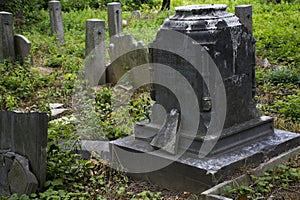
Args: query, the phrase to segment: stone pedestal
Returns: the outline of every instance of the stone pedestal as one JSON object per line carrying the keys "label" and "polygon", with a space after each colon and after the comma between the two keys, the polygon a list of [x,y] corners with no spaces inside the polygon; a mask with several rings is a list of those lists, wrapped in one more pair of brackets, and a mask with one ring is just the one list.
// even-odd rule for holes
{"label": "stone pedestal", "polygon": [[150,66],[154,85],[153,97],[156,102],[153,107],[150,121],[136,124],[133,136],[111,142],[112,159],[125,171],[136,177],[144,179],[167,188],[184,191],[201,192],[231,175],[240,167],[259,163],[298,145],[300,140],[299,134],[274,130],[273,119],[267,116],[259,116],[253,97],[253,90],[255,75],[255,40],[251,34],[250,25],[247,29],[235,15],[226,11],[226,5],[211,4],[213,5],[195,5],[176,8],[176,14],[165,21],[158,32],[156,38],[150,46],[150,63],[157,63],[161,64]]}
{"label": "stone pedestal", "polygon": [[[136,139],[132,136],[111,142],[111,148],[113,160],[118,163],[120,168],[127,172],[134,178],[146,180],[154,184],[173,190],[200,193],[213,186],[229,178],[238,169],[258,164],[281,153],[298,146],[300,141],[300,134],[279,130],[275,130],[274,134],[259,139],[254,142],[239,146],[228,152],[224,152],[203,158],[199,159],[197,154],[186,152],[180,157],[175,156],[167,153],[159,152],[152,147],[148,142]],[[162,167],[158,170],[150,171],[146,169],[159,168],[159,165],[155,166],[150,166],[160,163]],[[134,172],[145,172],[143,173],[132,173]],[[141,156],[136,156],[138,152]]]}

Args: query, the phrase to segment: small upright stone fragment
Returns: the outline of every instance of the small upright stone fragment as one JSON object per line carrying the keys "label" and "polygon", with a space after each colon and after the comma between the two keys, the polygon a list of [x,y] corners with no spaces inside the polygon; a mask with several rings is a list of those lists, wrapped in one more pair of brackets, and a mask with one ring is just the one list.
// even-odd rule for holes
{"label": "small upright stone fragment", "polygon": [[151,142],[151,146],[162,149],[169,153],[174,154],[178,153],[177,152],[178,140],[178,136],[177,132],[179,124],[179,114],[177,110],[176,109],[172,109],[170,113],[167,117],[163,126],[156,135]]}

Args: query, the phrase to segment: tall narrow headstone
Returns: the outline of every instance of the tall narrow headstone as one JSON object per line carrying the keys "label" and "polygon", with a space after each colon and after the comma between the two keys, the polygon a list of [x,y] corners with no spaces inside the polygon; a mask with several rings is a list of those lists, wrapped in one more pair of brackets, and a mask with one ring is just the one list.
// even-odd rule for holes
{"label": "tall narrow headstone", "polygon": [[15,57],[14,41],[13,26],[13,16],[11,13],[7,12],[0,12],[0,61],[2,61],[5,59],[14,59]]}
{"label": "tall narrow headstone", "polygon": [[87,59],[85,65],[85,74],[87,79],[88,79],[91,86],[95,86],[99,84],[105,84],[106,82],[106,76],[105,74],[106,60],[105,29],[105,21],[97,19],[88,19],[86,22],[86,53]]}
{"label": "tall narrow headstone", "polygon": [[62,16],[61,3],[60,1],[49,1],[50,18],[51,28],[51,32],[52,34],[56,34],[57,38],[59,43],[62,44],[64,39],[64,32]]}
{"label": "tall narrow headstone", "polygon": [[109,32],[109,36],[111,37],[117,34],[122,33],[122,15],[121,4],[117,2],[111,2],[113,3],[108,3],[108,20]]}

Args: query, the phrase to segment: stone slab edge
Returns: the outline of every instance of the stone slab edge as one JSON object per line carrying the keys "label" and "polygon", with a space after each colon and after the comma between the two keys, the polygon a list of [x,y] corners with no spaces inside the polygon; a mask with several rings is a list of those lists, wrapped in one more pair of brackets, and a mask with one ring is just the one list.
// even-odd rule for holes
{"label": "stone slab edge", "polygon": [[295,148],[279,155],[261,164],[257,167],[253,169],[251,169],[249,174],[244,174],[232,180],[226,181],[219,184],[201,193],[201,199],[204,200],[233,200],[230,198],[228,198],[221,195],[222,192],[224,192],[223,188],[228,185],[232,187],[235,187],[239,185],[249,185],[251,180],[249,175],[261,176],[263,175],[265,171],[272,169],[276,167],[280,164],[289,160],[294,157],[298,154],[300,153],[300,146],[299,146]]}

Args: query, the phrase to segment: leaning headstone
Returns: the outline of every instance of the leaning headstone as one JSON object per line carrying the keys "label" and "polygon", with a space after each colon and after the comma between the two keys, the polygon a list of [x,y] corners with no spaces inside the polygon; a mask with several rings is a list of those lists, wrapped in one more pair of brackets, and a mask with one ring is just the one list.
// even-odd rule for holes
{"label": "leaning headstone", "polygon": [[9,59],[13,60],[15,57],[14,41],[13,24],[13,17],[12,13],[6,12],[0,12],[0,61],[2,61],[5,59]]}
{"label": "leaning headstone", "polygon": [[111,37],[117,34],[122,33],[122,15],[121,4],[117,2],[107,3],[108,9],[108,20],[109,32],[109,36]]}
{"label": "leaning headstone", "polygon": [[[23,62],[30,57],[31,45],[30,41],[24,36],[19,34],[16,34],[14,37],[15,53],[16,57],[20,57],[22,61]],[[32,59],[31,57],[31,64],[33,64]]]}
{"label": "leaning headstone", "polygon": [[[8,172],[7,178],[9,187],[10,189],[10,193],[15,194],[13,193],[22,194],[26,194],[28,195],[35,191],[37,191],[38,187],[38,181],[35,175],[30,171],[29,162],[24,156],[19,155],[12,152],[8,152],[5,158],[12,159],[8,162],[11,162],[11,166],[10,164],[7,166]],[[5,164],[7,165],[7,164],[7,160]]]}
{"label": "leaning headstone", "polygon": [[[107,83],[117,83],[122,76],[129,70],[137,66],[148,63],[148,52],[146,46],[141,41],[137,42],[131,35],[127,34],[120,34],[110,38],[109,54],[111,63],[108,67],[107,72]],[[140,78],[139,74],[134,74],[133,72],[133,77],[129,78],[135,79]],[[140,82],[136,80],[132,82]]]}
{"label": "leaning headstone", "polygon": [[62,44],[64,40],[64,31],[63,24],[62,13],[61,2],[59,1],[49,1],[50,18],[51,30],[52,35],[56,35],[57,39],[60,45],[61,44]]}
{"label": "leaning headstone", "polygon": [[[19,113],[11,111],[0,111],[0,178],[1,176],[0,185],[0,196],[7,195],[7,192],[11,194],[15,192],[28,194],[33,192],[42,191],[46,178],[46,153],[47,139],[48,117],[46,113]],[[37,181],[34,180],[36,176]],[[9,187],[6,187],[8,183]]]}
{"label": "leaning headstone", "polygon": [[88,19],[86,22],[86,56],[85,71],[85,75],[91,86],[95,86],[99,84],[105,84],[106,82],[106,76],[105,72],[106,64],[106,60],[105,27],[105,21],[96,19]]}

